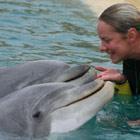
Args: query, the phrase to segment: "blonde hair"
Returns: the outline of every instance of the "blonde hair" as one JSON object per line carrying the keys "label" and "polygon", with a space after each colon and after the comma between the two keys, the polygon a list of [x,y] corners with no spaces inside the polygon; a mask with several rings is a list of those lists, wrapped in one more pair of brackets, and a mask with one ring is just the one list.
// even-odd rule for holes
{"label": "blonde hair", "polygon": [[106,9],[99,17],[99,20],[101,20],[112,26],[115,30],[116,31],[120,33],[127,33],[128,29],[132,27],[135,27],[139,32],[140,30],[140,11],[138,11],[138,9],[134,6],[130,4],[126,3],[118,3],[120,4],[115,4]]}

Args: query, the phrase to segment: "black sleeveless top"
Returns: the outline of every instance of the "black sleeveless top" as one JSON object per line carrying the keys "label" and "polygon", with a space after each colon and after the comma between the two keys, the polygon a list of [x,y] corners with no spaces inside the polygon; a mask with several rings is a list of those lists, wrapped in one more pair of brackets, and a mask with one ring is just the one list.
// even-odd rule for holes
{"label": "black sleeveless top", "polygon": [[123,73],[127,78],[130,85],[130,89],[131,87],[132,92],[134,95],[138,95],[139,94],[140,96],[140,60],[136,60],[128,59],[129,60],[124,60],[123,65]]}

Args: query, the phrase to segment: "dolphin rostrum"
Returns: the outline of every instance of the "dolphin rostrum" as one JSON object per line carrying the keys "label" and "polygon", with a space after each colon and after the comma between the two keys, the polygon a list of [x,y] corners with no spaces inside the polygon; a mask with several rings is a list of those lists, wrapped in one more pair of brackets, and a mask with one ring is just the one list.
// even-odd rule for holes
{"label": "dolphin rostrum", "polygon": [[[34,137],[42,137],[47,136],[51,133],[58,132],[68,132],[78,128],[94,116],[108,101],[112,99],[113,95],[114,89],[113,83],[109,81],[105,82],[99,79],[95,79],[95,72],[89,69],[88,65],[83,65],[71,67],[65,64],[67,68],[63,69],[59,64],[54,61],[48,61],[50,64],[49,69],[51,66],[51,62],[53,67],[55,67],[54,71],[59,72],[57,71],[62,70],[57,77],[55,72],[52,72],[54,80],[51,80],[51,71],[45,75],[44,80],[37,79],[41,82],[35,82],[19,89],[20,90],[14,89],[11,93],[4,96],[0,98],[0,131],[2,131],[22,136],[27,136],[31,138]],[[50,77],[48,81],[46,80],[48,75]],[[64,62],[61,66],[64,67]],[[27,65],[24,65],[25,70]],[[55,68],[58,66],[59,70]],[[56,67],[53,65],[57,65]]]}

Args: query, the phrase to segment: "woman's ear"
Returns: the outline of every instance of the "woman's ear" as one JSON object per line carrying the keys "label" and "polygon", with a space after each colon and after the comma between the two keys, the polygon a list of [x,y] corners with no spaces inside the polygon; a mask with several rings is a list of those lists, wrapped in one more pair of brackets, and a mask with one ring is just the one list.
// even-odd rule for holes
{"label": "woman's ear", "polygon": [[138,35],[138,31],[133,27],[129,29],[127,34],[128,42],[129,40],[131,44],[132,41],[132,43],[136,40]]}

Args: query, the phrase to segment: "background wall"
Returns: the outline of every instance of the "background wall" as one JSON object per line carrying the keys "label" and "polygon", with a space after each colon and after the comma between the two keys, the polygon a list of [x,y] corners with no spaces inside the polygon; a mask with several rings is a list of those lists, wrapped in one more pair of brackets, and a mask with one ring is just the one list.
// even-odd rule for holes
{"label": "background wall", "polygon": [[88,5],[91,10],[97,14],[98,17],[102,11],[105,10],[105,9],[113,4],[120,3],[130,3],[134,5],[139,9],[140,9],[140,0],[83,0],[84,3]]}

